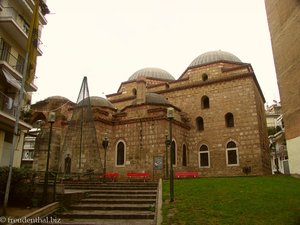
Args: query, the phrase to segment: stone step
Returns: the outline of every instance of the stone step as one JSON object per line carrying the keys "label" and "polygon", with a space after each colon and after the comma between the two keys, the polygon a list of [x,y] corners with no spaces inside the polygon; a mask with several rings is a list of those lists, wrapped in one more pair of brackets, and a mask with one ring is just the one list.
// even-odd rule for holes
{"label": "stone step", "polygon": [[89,190],[156,190],[156,187],[146,186],[123,186],[125,187],[119,186],[114,187],[108,186],[65,186],[65,189],[72,189]]}
{"label": "stone step", "polygon": [[109,198],[105,199],[97,199],[94,198],[90,199],[82,199],[80,202],[81,204],[84,203],[103,204],[154,204],[156,201],[156,199],[135,199],[131,198],[123,199],[113,199]]}
{"label": "stone step", "polygon": [[151,219],[152,220],[146,219],[136,219],[138,220],[130,219],[123,219],[125,220],[117,219],[75,219],[77,220],[65,218],[60,221],[59,225],[155,225],[155,222]]}
{"label": "stone step", "polygon": [[114,194],[116,193],[108,194],[102,194],[98,193],[100,194],[90,194],[86,197],[88,198],[99,199],[108,199],[106,198],[113,199],[130,199],[128,198],[137,199],[154,199],[156,198],[156,194],[126,194],[120,193]]}
{"label": "stone step", "polygon": [[68,210],[57,215],[62,219],[60,224],[91,225],[102,225],[106,224],[117,225],[155,225],[155,213],[157,190],[158,183],[138,182],[114,182],[112,183],[73,183],[65,186],[65,191],[70,193],[75,192],[86,192],[84,199],[81,199],[79,203],[69,206]]}
{"label": "stone step", "polygon": [[118,190],[113,189],[109,190],[94,190],[88,193],[92,194],[96,194],[99,193],[108,194],[115,193],[115,194],[119,193],[126,194],[157,194],[157,190],[156,189],[154,190]]}
{"label": "stone step", "polygon": [[150,186],[157,187],[157,182],[119,182],[99,183],[90,183],[80,182],[82,183],[72,182],[74,183],[70,182],[72,183],[62,183],[66,186]]}
{"label": "stone step", "polygon": [[139,211],[154,211],[155,207],[154,209],[155,205],[153,204],[101,204],[83,203],[78,203],[80,204],[72,205],[69,208],[69,209],[74,210],[119,210],[134,211],[132,210]]}
{"label": "stone step", "polygon": [[59,217],[62,218],[83,219],[154,219],[155,213],[150,211],[135,211],[115,210],[72,210],[72,211],[60,213]]}

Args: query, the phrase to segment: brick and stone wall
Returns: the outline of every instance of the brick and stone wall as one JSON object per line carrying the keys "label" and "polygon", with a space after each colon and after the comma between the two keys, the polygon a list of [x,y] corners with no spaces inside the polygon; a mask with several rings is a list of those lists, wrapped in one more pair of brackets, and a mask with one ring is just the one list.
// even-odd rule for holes
{"label": "brick and stone wall", "polygon": [[[174,171],[198,171],[201,176],[235,176],[244,175],[243,167],[250,166],[252,175],[270,174],[269,156],[264,109],[264,100],[251,66],[243,63],[233,64],[220,62],[197,68],[187,69],[180,79],[173,81],[158,80],[154,82],[153,79],[143,78],[128,82],[123,82],[119,89],[119,93],[109,95],[108,98],[113,104],[116,109],[98,106],[92,106],[94,126],[99,147],[98,151],[91,158],[91,149],[84,149],[82,153],[83,170],[90,168],[97,168],[104,163],[104,150],[101,144],[105,136],[109,141],[107,152],[106,172],[118,172],[124,179],[127,172],[148,172],[156,179],[165,175],[165,160],[164,169],[153,172],[153,160],[155,156],[161,156],[165,159],[166,151],[166,129],[169,133],[169,122],[167,118],[167,107],[175,108],[174,120],[172,122],[173,138],[176,148],[176,162],[174,166]],[[57,155],[66,155],[62,151],[70,123],[60,131],[55,131],[56,136],[62,135],[55,145],[58,153],[51,156],[51,165],[58,159]],[[226,165],[226,147],[229,141],[234,141],[237,147],[238,165]],[[209,155],[209,167],[199,167],[199,148],[204,144],[208,147]],[[117,146],[120,141],[124,143],[125,149],[125,160],[124,165],[116,165]],[[154,91],[165,99],[161,103],[147,102],[146,94]],[[45,155],[38,152],[36,164],[36,168],[40,169],[43,167]],[[232,113],[234,120],[234,127],[226,127],[225,114]],[[204,129],[199,131],[197,125],[197,117],[203,117]],[[207,96],[209,100],[209,107],[203,108],[202,97]],[[187,165],[183,165],[183,146],[186,146]],[[68,138],[79,145],[78,137],[74,135]],[[74,161],[78,162],[78,154],[70,150]],[[72,163],[72,172],[77,172],[77,163]],[[75,118],[71,111],[63,111],[68,114],[67,118]],[[92,143],[93,138],[87,137],[83,140],[87,143]],[[40,144],[45,147],[46,137]],[[207,79],[202,79],[205,72]],[[102,172],[101,167],[96,172]],[[82,129],[85,133],[89,131]]]}

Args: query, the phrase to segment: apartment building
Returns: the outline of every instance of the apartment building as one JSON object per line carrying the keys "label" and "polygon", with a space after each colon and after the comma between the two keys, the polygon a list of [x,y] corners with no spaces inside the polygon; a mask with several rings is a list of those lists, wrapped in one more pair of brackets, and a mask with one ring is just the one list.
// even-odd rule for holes
{"label": "apartment building", "polygon": [[299,99],[300,91],[300,81],[299,77],[300,65],[300,4],[300,0],[290,0],[286,1],[278,0],[265,0],[266,11],[267,15],[272,45],[274,60],[276,71],[280,95],[282,107],[282,111],[285,127],[285,133],[287,149],[289,157],[289,161],[290,173],[296,176],[300,176],[300,97]]}
{"label": "apartment building", "polygon": [[[13,145],[14,129],[16,121],[16,114],[19,103],[19,99],[21,87],[21,83],[24,72],[25,60],[27,49],[27,45],[29,37],[30,27],[35,5],[35,0],[0,0],[0,166],[5,166],[9,165],[10,151]],[[22,106],[20,115],[19,130],[16,135],[16,141],[13,166],[19,167],[21,162],[24,136],[31,127],[28,121],[30,115],[31,93],[37,90],[37,88],[33,80],[26,83],[24,90],[24,94],[20,104]],[[38,37],[40,37],[43,26],[47,24],[45,16],[49,11],[44,1],[40,1],[38,21],[39,25],[38,32]],[[41,57],[42,53],[39,45],[40,41],[38,38],[37,43],[37,55]],[[36,65],[28,65],[32,67]]]}
{"label": "apartment building", "polygon": [[281,103],[275,101],[271,106],[267,106],[266,111],[266,116],[268,132],[271,160],[272,174],[290,174],[289,167],[288,154],[287,150],[285,134],[285,130],[283,118],[282,111]]}

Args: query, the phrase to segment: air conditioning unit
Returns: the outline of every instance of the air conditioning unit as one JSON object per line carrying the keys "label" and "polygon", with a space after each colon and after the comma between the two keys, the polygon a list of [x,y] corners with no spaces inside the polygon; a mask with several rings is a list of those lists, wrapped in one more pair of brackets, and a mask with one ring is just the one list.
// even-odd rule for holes
{"label": "air conditioning unit", "polygon": [[8,110],[11,110],[13,107],[13,99],[9,97],[7,99],[6,106]]}

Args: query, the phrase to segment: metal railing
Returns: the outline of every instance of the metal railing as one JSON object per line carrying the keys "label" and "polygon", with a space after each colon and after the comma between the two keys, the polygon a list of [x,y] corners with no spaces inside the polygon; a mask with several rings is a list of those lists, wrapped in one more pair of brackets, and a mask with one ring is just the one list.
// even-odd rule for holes
{"label": "metal railing", "polygon": [[1,18],[5,18],[14,20],[15,22],[24,33],[28,35],[29,33],[29,25],[22,16],[19,15],[19,14],[14,8],[10,7],[5,7],[1,8],[3,9],[0,16]]}
{"label": "metal railing", "polygon": [[[5,49],[1,48],[0,49],[0,61],[6,61],[10,66],[21,74],[23,73],[23,69],[25,61],[24,58],[19,56],[18,58],[14,56],[11,52]],[[0,41],[1,43],[1,39],[0,37]]]}
{"label": "metal railing", "polygon": [[0,90],[0,111],[2,111],[11,116],[15,117],[17,109],[17,105],[14,99],[6,95],[2,92]]}

